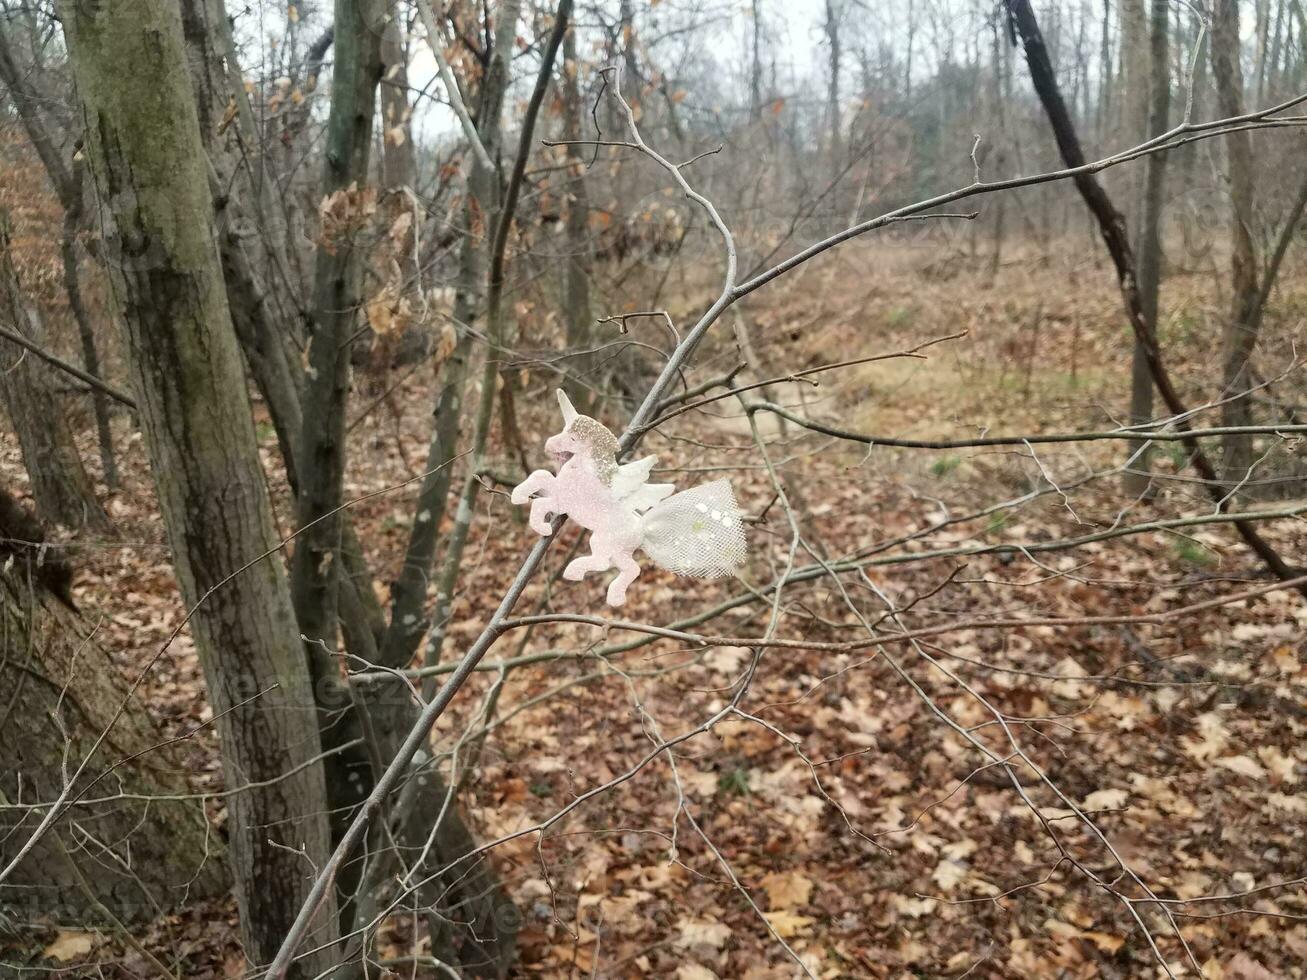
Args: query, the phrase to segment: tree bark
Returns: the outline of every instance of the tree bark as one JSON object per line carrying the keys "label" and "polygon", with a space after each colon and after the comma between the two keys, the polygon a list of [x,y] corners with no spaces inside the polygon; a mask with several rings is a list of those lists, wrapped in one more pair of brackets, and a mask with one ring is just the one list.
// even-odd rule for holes
{"label": "tree bark", "polygon": [[841,52],[840,19],[842,14],[837,0],[826,0],[823,28],[829,45],[828,59],[827,118],[829,163],[833,180],[837,178],[843,165],[842,126],[840,95]]}
{"label": "tree bark", "polygon": [[[19,919],[51,918],[65,924],[103,923],[109,916],[125,923],[151,919],[188,901],[216,895],[229,886],[223,851],[198,799],[170,799],[190,792],[178,774],[187,766],[181,752],[167,745],[139,698],[127,698],[128,687],[111,655],[92,640],[93,630],[69,606],[66,565],[42,546],[40,526],[4,491],[0,489],[0,534],[5,538],[4,553],[17,559],[0,579],[0,688],[6,693],[0,717],[0,742],[9,747],[0,779],[0,867],[6,867],[28,840],[42,813],[30,806],[55,801],[64,789],[68,765],[87,758],[102,731],[109,734],[76,785],[86,792],[54,830],[39,840],[0,887],[0,905]],[[117,762],[140,753],[140,758],[111,769]],[[115,713],[124,702],[127,708],[115,722]]]}
{"label": "tree bark", "polygon": [[[597,380],[591,376],[594,356],[577,353],[592,345],[593,315],[590,292],[593,245],[589,230],[590,203],[585,178],[586,162],[583,148],[574,142],[582,139],[584,106],[581,97],[575,31],[573,26],[564,38],[561,90],[563,115],[563,140],[569,141],[566,147],[568,186],[564,227],[565,241],[565,256],[562,285],[566,340],[569,356],[565,386],[572,401],[583,414],[590,414],[596,401],[594,390]],[[758,15],[756,2],[753,14]]]}
{"label": "tree bark", "polygon": [[[253,787],[229,798],[230,847],[246,957],[255,964],[271,960],[310,890],[310,869],[328,854],[327,804],[313,694],[281,563],[270,554],[277,545],[223,282],[199,123],[186,70],[181,21],[177,6],[164,0],[141,0],[129,5],[90,5],[68,0],[60,8],[84,118],[89,154],[100,198],[107,203],[113,225],[107,243],[123,258],[110,264],[110,282],[123,318],[140,415],[182,595],[194,610],[191,623],[221,741],[227,785]],[[292,975],[310,977],[330,968],[336,917],[320,917],[313,951],[298,960]]]}
{"label": "tree bark", "polygon": [[[340,718],[349,701],[327,692],[345,692],[338,650],[340,572],[342,566],[343,488],[346,453],[345,431],[350,369],[350,345],[359,320],[365,254],[353,237],[368,224],[370,191],[366,188],[377,88],[382,72],[381,48],[384,8],[380,0],[335,0],[335,53],[322,182],[323,210],[333,216],[320,227],[316,257],[313,306],[297,465],[300,480],[297,496],[298,537],[291,565],[291,588],[296,615],[319,700],[319,719],[324,747],[338,751],[355,733]],[[367,795],[370,779],[364,777],[367,755],[334,753],[326,765],[327,791],[332,804],[331,826],[334,845]],[[362,862],[352,862],[338,882],[342,925],[352,922],[352,900]]]}
{"label": "tree bark", "polygon": [[[45,521],[74,529],[89,528],[105,532],[112,524],[95,497],[94,489],[79,454],[59,395],[55,391],[49,365],[6,339],[0,342],[4,363],[0,373],[0,386],[19,442],[37,510]],[[7,214],[0,209],[0,316],[15,330],[37,345],[44,346],[43,327],[36,312],[24,302],[11,250],[10,226]]]}
{"label": "tree bark", "polygon": [[[99,356],[93,329],[81,295],[76,248],[76,235],[81,229],[84,218],[84,201],[80,165],[66,164],[56,145],[50,123],[41,109],[40,100],[19,71],[13,52],[4,31],[0,28],[0,81],[4,82],[17,109],[25,131],[33,145],[64,210],[63,234],[61,240],[61,257],[65,288],[70,308],[78,328],[86,371],[100,378]],[[97,391],[92,394],[102,466],[106,483],[111,489],[117,486],[117,472],[109,420],[109,406],[102,393]]]}
{"label": "tree bark", "polygon": [[[474,154],[462,214],[468,230],[460,245],[460,270],[452,317],[458,333],[454,350],[444,364],[426,466],[427,475],[419,491],[418,516],[411,530],[401,573],[392,584],[391,620],[382,647],[382,663],[397,665],[410,662],[431,622],[424,609],[435,554],[437,534],[447,503],[466,408],[467,380],[485,300],[488,240],[499,212],[500,178],[498,172],[483,165],[481,154]],[[501,117],[508,84],[516,22],[521,9],[520,0],[508,0],[496,10],[496,33],[485,77],[478,94],[474,138],[483,146],[487,160],[497,161],[502,140]],[[436,622],[452,602],[452,596],[436,595]]]}
{"label": "tree bark", "polygon": [[[1148,156],[1145,171],[1144,195],[1138,237],[1139,290],[1142,314],[1148,322],[1151,334],[1157,337],[1159,292],[1162,260],[1161,219],[1163,205],[1166,153],[1160,152]],[[1140,142],[1167,129],[1169,124],[1170,87],[1168,54],[1169,0],[1152,0],[1150,51],[1150,113],[1145,131],[1139,134]],[[1153,410],[1153,382],[1146,351],[1141,341],[1136,337],[1132,357],[1130,420],[1134,425],[1150,421]],[[1148,494],[1151,485],[1150,452],[1146,443],[1131,443],[1132,464],[1124,475],[1123,488],[1128,495],[1139,497]]]}
{"label": "tree bark", "polygon": [[[1149,21],[1146,5],[1151,0],[1120,0],[1121,68],[1122,89],[1120,104],[1120,124],[1126,140],[1134,141],[1146,131],[1149,125],[1150,92]],[[1139,168],[1126,167],[1121,178],[1121,188],[1126,212],[1133,217],[1142,213],[1144,179]]]}
{"label": "tree bark", "polygon": [[[83,361],[86,372],[99,379],[102,375],[99,352],[90,316],[82,297],[76,239],[83,222],[83,209],[80,179],[75,179],[75,206],[66,210],[60,246],[64,284],[71,312],[78,329]],[[119,482],[110,422],[108,398],[102,390],[92,388],[91,395],[102,469],[106,485],[111,489],[117,489]]]}
{"label": "tree bark", "polygon": [[386,191],[414,187],[416,180],[416,160],[411,133],[407,64],[408,55],[402,30],[401,8],[397,8],[388,15],[382,39],[381,54],[383,74],[380,90],[382,141],[381,182]]}
{"label": "tree bark", "polygon": [[[1254,199],[1251,138],[1248,132],[1237,130],[1225,135],[1227,175],[1231,202],[1231,281],[1232,303],[1223,335],[1223,358],[1222,395],[1229,400],[1222,405],[1222,426],[1246,426],[1252,423],[1252,401],[1246,396],[1250,383],[1249,370],[1251,357],[1258,340],[1257,305],[1258,290],[1256,257],[1253,241]],[[1224,115],[1240,115],[1243,111],[1243,81],[1240,63],[1239,18],[1237,0],[1216,0],[1211,29],[1211,57],[1219,110]],[[1222,477],[1232,487],[1245,477],[1253,461],[1252,436],[1243,433],[1227,435],[1222,441]]]}
{"label": "tree bark", "polygon": [[[237,336],[256,387],[265,402],[277,437],[291,491],[298,494],[297,449],[302,427],[301,392],[303,371],[293,358],[292,340],[303,317],[293,290],[285,224],[279,217],[286,205],[268,192],[275,182],[259,175],[265,166],[258,149],[253,116],[245,95],[223,0],[182,0],[183,27],[202,135],[218,194],[214,204],[228,300]],[[347,593],[342,608],[342,624],[350,650],[361,656],[375,647],[382,631],[383,613],[371,587],[372,578],[347,515],[342,513],[343,560],[348,574],[340,581]],[[330,30],[309,49],[309,73],[313,76],[333,35]],[[229,107],[237,111],[226,127],[222,124]]]}

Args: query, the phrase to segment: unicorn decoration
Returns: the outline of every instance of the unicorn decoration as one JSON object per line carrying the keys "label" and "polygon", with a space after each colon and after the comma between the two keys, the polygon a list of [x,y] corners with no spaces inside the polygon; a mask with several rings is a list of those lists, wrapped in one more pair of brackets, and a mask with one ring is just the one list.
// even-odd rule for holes
{"label": "unicorn decoration", "polygon": [[591,555],[576,558],[566,566],[562,577],[577,582],[589,572],[601,572],[614,567],[619,571],[607,589],[607,603],[612,606],[624,605],[628,587],[641,572],[633,553],[639,548],[661,568],[696,578],[717,578],[735,574],[746,557],[746,544],[741,512],[729,480],[716,480],[676,494],[672,484],[652,484],[647,481],[657,457],[652,455],[626,464],[617,463],[618,440],[602,423],[578,413],[561,388],[556,391],[564,422],[564,430],[546,440],[545,449],[560,465],[556,474],[536,469],[511,493],[511,502],[520,505],[530,502],[529,524],[539,535],[551,535],[551,517],[562,513],[590,532]]}

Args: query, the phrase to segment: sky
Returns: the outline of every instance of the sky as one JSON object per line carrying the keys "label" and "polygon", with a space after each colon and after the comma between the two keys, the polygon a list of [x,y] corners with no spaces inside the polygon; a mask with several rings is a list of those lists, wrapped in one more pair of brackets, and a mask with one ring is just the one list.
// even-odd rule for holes
{"label": "sky", "polygon": [[[825,0],[762,0],[765,22],[781,73],[796,78],[807,77],[818,68],[824,53],[821,25],[825,14]],[[741,66],[746,63],[752,25],[751,0],[733,0],[723,3],[718,0],[669,0],[667,7],[676,2],[674,17],[691,10],[721,10],[728,19],[727,23],[716,22],[702,42],[721,49],[711,52],[728,65]],[[435,141],[459,129],[453,110],[424,99],[426,104],[416,112],[413,120],[416,139],[424,143]],[[443,94],[434,58],[424,41],[414,45],[409,72],[410,85],[418,90],[431,85],[430,91]],[[659,3],[646,0],[635,0],[638,27],[644,19],[657,16]],[[617,0],[604,0],[613,10],[616,17]]]}

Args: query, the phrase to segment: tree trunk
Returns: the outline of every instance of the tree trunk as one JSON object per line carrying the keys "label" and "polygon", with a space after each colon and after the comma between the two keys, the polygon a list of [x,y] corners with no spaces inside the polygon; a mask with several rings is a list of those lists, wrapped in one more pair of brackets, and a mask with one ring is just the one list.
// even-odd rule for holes
{"label": "tree trunk", "polygon": [[[263,159],[249,150],[257,144],[253,118],[245,93],[222,0],[182,0],[184,36],[205,148],[223,195],[215,204],[228,301],[237,336],[254,382],[266,405],[275,430],[291,490],[298,493],[297,447],[302,427],[301,394],[302,370],[291,355],[292,339],[301,316],[290,282],[290,263],[284,224],[278,217],[283,206],[267,190],[276,182],[261,176]],[[370,584],[372,579],[347,514],[343,514],[343,556],[348,573],[340,582],[349,594],[342,609],[343,626],[350,649],[362,657],[382,632],[383,613]],[[319,62],[326,47],[321,39],[309,52],[310,62]],[[238,111],[227,127],[222,124],[227,108],[234,105]]]}
{"label": "tree trunk", "polygon": [[[0,385],[31,481],[32,497],[43,520],[76,529],[87,527],[105,532],[111,525],[95,496],[94,488],[79,455],[65,411],[60,408],[61,397],[55,392],[50,366],[10,341],[0,341],[4,363],[0,372]],[[44,347],[43,327],[37,313],[25,303],[11,252],[9,215],[0,209],[0,317],[33,342]]]}
{"label": "tree trunk", "polygon": [[[124,258],[110,265],[110,282],[123,317],[139,410],[182,595],[194,611],[191,623],[221,741],[228,786],[254,786],[229,798],[230,847],[246,957],[255,964],[271,960],[310,890],[308,869],[327,858],[329,840],[326,797],[313,695],[281,561],[269,556],[276,544],[243,375],[223,285],[199,123],[187,73],[178,6],[161,0],[97,6],[66,0],[60,11],[86,124],[87,144],[100,199],[108,203],[112,225],[107,243]],[[317,922],[312,951],[297,962],[294,976],[310,977],[330,968],[336,919],[331,907]]]}
{"label": "tree trunk", "polygon": [[[0,687],[5,693],[0,719],[0,741],[9,748],[0,778],[0,869],[8,866],[28,841],[44,813],[31,805],[54,802],[64,790],[68,767],[91,757],[70,799],[86,791],[61,820],[26,853],[0,888],[0,906],[18,920],[49,918],[66,925],[152,919],[186,901],[209,897],[225,890],[228,882],[223,852],[199,799],[162,799],[186,794],[184,754],[171,746],[156,748],[163,740],[140,699],[128,696],[128,685],[110,654],[92,640],[93,629],[70,609],[66,586],[70,573],[57,556],[44,552],[40,526],[4,491],[0,489],[0,529],[5,557],[17,559],[0,578]],[[140,758],[111,770],[110,766],[139,752]],[[96,739],[108,728],[108,737],[93,756]]]}
{"label": "tree trunk", "polygon": [[[565,260],[563,265],[562,302],[569,358],[565,386],[571,399],[581,412],[589,415],[595,404],[598,379],[592,376],[594,356],[577,353],[591,346],[593,334],[593,315],[590,292],[593,245],[589,229],[590,203],[585,178],[585,152],[583,147],[570,142],[566,147],[568,184],[565,219]],[[574,26],[564,38],[561,90],[563,114],[563,139],[569,141],[582,140],[584,108],[580,91],[575,32]]]}
{"label": "tree trunk", "polygon": [[[27,134],[33,145],[65,212],[61,248],[61,256],[65,287],[70,308],[78,328],[86,370],[96,377],[100,376],[99,357],[91,324],[81,296],[75,240],[84,219],[84,200],[80,165],[75,162],[71,168],[65,163],[57,148],[38,96],[30,87],[20,71],[4,32],[0,29],[0,79],[8,89]],[[115,489],[118,481],[109,422],[109,408],[103,392],[93,391],[92,395],[102,466],[106,484]]]}
{"label": "tree trunk", "polygon": [[[1126,144],[1134,143],[1149,128],[1149,87],[1150,83],[1149,26],[1146,4],[1149,0],[1120,0],[1121,67],[1122,87],[1120,106],[1120,122]],[[1142,209],[1144,178],[1140,167],[1126,167],[1120,179],[1125,212],[1136,220]]]}
{"label": "tree trunk", "polygon": [[[82,225],[83,212],[80,177],[74,179],[75,191],[75,206],[65,211],[60,248],[65,290],[73,317],[78,329],[84,367],[87,373],[98,378],[102,377],[100,357],[93,327],[81,293],[76,237]],[[91,393],[102,469],[106,485],[111,489],[116,489],[119,483],[110,423],[108,397],[103,391],[92,388]]]}
{"label": "tree trunk", "polygon": [[[751,61],[749,81],[750,105],[750,121],[756,124],[761,120],[762,108],[762,66],[761,55],[762,17],[761,0],[751,0],[752,37],[751,46]],[[566,59],[575,61],[575,44],[572,40],[572,54],[565,54]]]}
{"label": "tree trunk", "polygon": [[[463,205],[463,219],[468,230],[460,245],[460,270],[452,317],[458,334],[454,350],[443,366],[440,389],[426,464],[426,475],[419,494],[419,520],[414,521],[400,574],[392,584],[391,620],[382,648],[382,663],[397,665],[409,663],[431,621],[424,609],[435,554],[437,532],[446,508],[463,421],[467,414],[466,391],[471,358],[475,348],[485,299],[488,244],[499,209],[500,175],[482,164],[480,154],[474,154]],[[512,44],[521,0],[507,0],[496,12],[496,31],[489,66],[477,97],[476,135],[490,160],[497,160],[502,140],[501,119],[504,98],[508,86]],[[453,597],[437,595],[435,621],[448,609]]]}
{"label": "tree trunk", "polygon": [[[382,197],[386,204],[385,217],[391,223],[410,209],[411,194],[417,183],[417,164],[412,134],[407,65],[409,53],[403,23],[403,7],[394,7],[387,16],[381,43],[382,75],[378,95],[381,116],[380,169]],[[418,363],[430,354],[433,338],[426,322],[402,320],[401,333],[372,348],[372,367],[381,370],[394,366]],[[420,292],[427,284],[420,275],[409,287]],[[354,362],[367,361],[356,348]],[[365,334],[376,337],[370,327]],[[381,277],[385,279],[391,274],[388,269]]]}
{"label": "tree trunk", "polygon": [[828,134],[828,157],[832,179],[836,179],[840,172],[843,160],[840,91],[841,54],[840,21],[841,14],[837,0],[825,0],[825,17],[823,27],[829,47],[828,56],[827,120]]}
{"label": "tree trunk", "polygon": [[[1155,338],[1157,334],[1162,248],[1160,229],[1167,153],[1155,153],[1147,157],[1143,206],[1137,239],[1138,245],[1139,289],[1142,312]],[[1151,73],[1151,97],[1150,116],[1146,132],[1138,134],[1140,141],[1165,131],[1169,124],[1170,86],[1168,52],[1169,0],[1152,0],[1150,51]],[[1147,351],[1136,337],[1132,357],[1130,420],[1135,424],[1150,421],[1153,411],[1153,383]],[[1123,479],[1123,489],[1129,496],[1138,497],[1148,494],[1151,483],[1150,456],[1146,443],[1131,443],[1132,464]]]}
{"label": "tree trunk", "polygon": [[[343,487],[346,453],[345,431],[350,369],[350,344],[359,321],[365,253],[353,237],[369,224],[368,170],[376,96],[382,70],[381,36],[384,8],[380,0],[335,0],[336,41],[322,183],[324,217],[316,259],[311,331],[299,443],[297,511],[299,534],[291,566],[291,587],[296,616],[319,701],[319,719],[324,747],[339,751],[356,734],[339,717],[348,700],[323,694],[344,691],[338,648],[340,570],[342,565]],[[364,777],[366,754],[343,755],[334,750],[325,767],[331,810],[333,846],[352,820],[355,808],[366,798],[370,780]],[[338,883],[342,925],[352,922],[351,904],[362,862],[355,861],[344,870]]]}
{"label": "tree trunk", "polygon": [[1111,25],[1111,0],[1103,0],[1103,13],[1101,25],[1100,60],[1100,73],[1099,78],[1096,133],[1099,145],[1106,145],[1107,129],[1111,119],[1111,99],[1114,86],[1112,80],[1112,57],[1113,51]]}
{"label": "tree trunk", "polygon": [[416,181],[416,159],[412,140],[410,120],[411,112],[408,96],[407,51],[402,29],[402,8],[395,8],[388,17],[382,39],[381,54],[383,77],[379,88],[381,109],[382,139],[381,179],[383,188],[389,191],[414,186]]}
{"label": "tree trunk", "polygon": [[[1082,173],[1073,178],[1077,190],[1095,218],[1101,236],[1113,262],[1126,311],[1135,335],[1145,346],[1154,383],[1169,411],[1181,418],[1178,424],[1182,431],[1188,429],[1187,411],[1164,365],[1156,337],[1143,315],[1138,288],[1138,271],[1126,231],[1125,221],[1093,174]],[[1061,96],[1055,73],[1029,0],[1005,0],[1013,36],[1021,39],[1033,85],[1048,118],[1064,164],[1071,168],[1082,168],[1087,160]],[[1235,519],[1233,525],[1248,546],[1278,579],[1287,581],[1299,575],[1248,521]],[[1217,482],[1216,472],[1198,440],[1190,437],[1182,442],[1218,511],[1228,506],[1227,496]],[[1307,596],[1307,586],[1298,585],[1298,591]]]}
{"label": "tree trunk", "polygon": [[[1232,304],[1223,335],[1223,357],[1222,396],[1228,399],[1222,406],[1222,426],[1244,426],[1252,424],[1252,403],[1247,397],[1250,360],[1258,338],[1256,310],[1258,293],[1256,257],[1253,244],[1254,198],[1251,137],[1247,131],[1235,131],[1224,136],[1227,152],[1227,170],[1231,202],[1231,282]],[[1211,45],[1212,70],[1217,89],[1219,110],[1223,116],[1235,116],[1243,113],[1243,82],[1240,61],[1239,16],[1237,0],[1217,0],[1213,14]],[[1252,437],[1244,432],[1225,436],[1222,441],[1222,479],[1232,486],[1244,478],[1253,462]]]}

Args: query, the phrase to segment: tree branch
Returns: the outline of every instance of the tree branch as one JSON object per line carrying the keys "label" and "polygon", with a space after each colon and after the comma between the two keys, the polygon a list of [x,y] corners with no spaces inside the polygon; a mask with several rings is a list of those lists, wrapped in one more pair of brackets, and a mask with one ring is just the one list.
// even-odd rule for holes
{"label": "tree branch", "polygon": [[[1073,181],[1099,226],[1100,233],[1114,263],[1129,320],[1141,346],[1158,391],[1171,412],[1177,416],[1187,415],[1186,409],[1163,362],[1156,336],[1144,313],[1138,285],[1138,274],[1123,218],[1085,163],[1085,158],[1072,119],[1061,96],[1056,76],[1029,0],[1006,0],[1010,19],[1021,39],[1033,84],[1048,117],[1062,158],[1074,172]],[[1246,520],[1234,523],[1244,541],[1280,580],[1290,580],[1297,576],[1276,551]],[[1226,506],[1226,494],[1218,482],[1217,473],[1197,440],[1191,437],[1183,441],[1194,466],[1207,483],[1208,491],[1220,507]],[[1189,424],[1181,418],[1180,427],[1185,430]],[[1307,597],[1307,587],[1299,586],[1299,590]]]}

